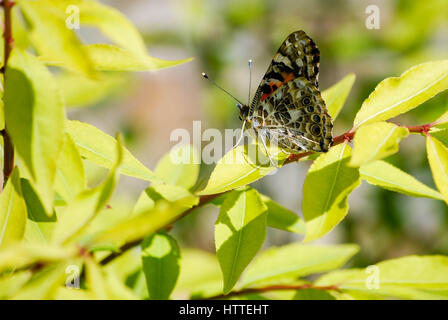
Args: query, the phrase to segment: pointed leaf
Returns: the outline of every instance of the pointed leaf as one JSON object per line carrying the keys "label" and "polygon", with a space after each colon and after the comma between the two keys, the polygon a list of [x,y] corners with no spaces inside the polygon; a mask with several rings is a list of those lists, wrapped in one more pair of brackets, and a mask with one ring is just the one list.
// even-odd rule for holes
{"label": "pointed leaf", "polygon": [[63,138],[64,122],[64,109],[58,91],[56,83],[47,69],[33,56],[16,48],[12,51],[6,71],[5,80],[5,117],[8,124],[8,129],[18,153],[24,162],[32,178],[33,185],[37,191],[46,211],[50,216],[53,212],[54,186],[57,160]]}
{"label": "pointed leaf", "polygon": [[[66,121],[66,128],[68,134],[69,134],[77,146],[81,156],[105,168],[110,168],[114,165],[114,161],[116,152],[116,140],[110,136],[93,126],[89,124],[78,121]],[[152,171],[147,168],[140,162],[126,149],[124,149],[124,157],[120,172],[127,175],[148,181],[153,181],[162,182],[161,179],[157,178]]]}
{"label": "pointed leaf", "polygon": [[437,125],[431,128],[430,132],[431,136],[432,136],[441,142],[447,147],[448,147],[448,122],[446,122]]}
{"label": "pointed leaf", "polygon": [[346,76],[334,85],[327,89],[322,92],[322,97],[327,107],[329,113],[333,120],[334,121],[338,115],[341,110],[354,83],[356,77],[353,73]]}
{"label": "pointed leaf", "polygon": [[267,207],[268,212],[267,217],[267,225],[270,227],[279,229],[291,232],[303,234],[305,233],[305,224],[303,220],[297,214],[290,210],[282,206],[266,196],[262,195],[263,202]]}
{"label": "pointed leaf", "polygon": [[26,205],[22,197],[19,174],[18,168],[15,168],[7,182],[5,188],[0,195],[0,248],[21,240],[24,234],[27,217]]}
{"label": "pointed leaf", "polygon": [[241,285],[244,287],[257,282],[284,277],[292,278],[297,278],[316,273],[320,273],[341,267],[355,254],[359,251],[359,246],[350,244],[344,245],[330,245],[326,246],[318,245],[306,245],[293,243],[283,246],[270,248],[259,255],[247,269],[242,280]]}
{"label": "pointed leaf", "polygon": [[431,170],[433,175],[434,181],[438,189],[443,196],[446,203],[448,204],[448,148],[444,146],[441,142],[434,138],[428,135],[426,139],[426,144],[427,154]]}
{"label": "pointed leaf", "polygon": [[243,190],[236,190],[227,196],[221,207],[220,213],[215,224],[215,243],[218,258],[224,278],[224,285],[223,292],[226,294],[230,292],[239,278],[241,274],[259,250],[264,242],[266,234],[266,216],[267,209],[257,191],[253,189],[247,189]]}
{"label": "pointed leaf", "polygon": [[[438,294],[445,292],[445,300],[448,287],[448,256],[410,256],[394,259],[384,261],[364,269],[351,269],[332,272],[323,276],[315,282],[315,285],[320,286],[336,285],[342,291],[367,293],[368,294],[375,294],[384,297],[392,297],[409,299],[436,298]],[[438,299],[441,298],[439,294]]]}
{"label": "pointed leaf", "polygon": [[415,197],[424,197],[443,200],[442,195],[438,192],[427,186],[405,172],[394,166],[382,160],[377,160],[361,166],[360,171],[361,178],[371,184],[379,186],[385,189],[401,193]]}
{"label": "pointed leaf", "polygon": [[354,138],[354,151],[350,162],[350,166],[360,166],[368,162],[381,159],[398,152],[400,140],[406,137],[409,133],[408,129],[388,122],[377,122],[369,124],[363,126],[358,129]]}
{"label": "pointed leaf", "polygon": [[176,240],[167,234],[161,233],[155,233],[144,240],[141,245],[142,249],[142,266],[145,276],[150,299],[157,300],[164,300],[169,299],[170,295],[176,284],[179,275],[180,267],[179,261],[180,259],[180,251],[178,246]]}
{"label": "pointed leaf", "polygon": [[351,150],[347,143],[343,143],[331,148],[329,152],[321,155],[313,163],[305,179],[303,191],[304,195],[302,205],[303,212],[306,223],[306,236],[304,241],[309,241],[317,239],[329,232],[332,229],[345,217],[348,211],[348,206],[347,199],[349,195],[360,183],[359,173],[357,168],[352,168],[348,166],[351,154]]}
{"label": "pointed leaf", "polygon": [[398,115],[406,112],[416,107],[432,97],[448,88],[448,60],[441,60],[424,63],[413,67],[405,72],[399,77],[388,78],[382,81],[362,104],[361,108],[357,114],[354,123],[355,127],[372,122],[390,119]]}
{"label": "pointed leaf", "polygon": [[155,174],[169,184],[178,185],[186,189],[190,189],[195,183],[198,177],[200,162],[200,156],[197,150],[191,145],[188,145],[170,150],[158,163],[155,170]]}

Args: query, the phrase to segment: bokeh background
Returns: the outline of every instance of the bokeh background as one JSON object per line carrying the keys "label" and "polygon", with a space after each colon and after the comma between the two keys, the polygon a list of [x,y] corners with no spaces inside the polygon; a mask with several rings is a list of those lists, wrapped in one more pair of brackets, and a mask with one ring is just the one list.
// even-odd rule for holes
{"label": "bokeh background", "polygon": [[[202,130],[209,128],[239,128],[241,124],[233,101],[202,78],[199,73],[206,71],[219,83],[243,101],[247,99],[249,79],[248,58],[254,60],[252,94],[281,42],[291,32],[302,29],[315,41],[321,51],[320,80],[321,91],[330,86],[349,73],[356,73],[356,81],[343,110],[335,124],[334,134],[338,135],[350,129],[355,115],[362,102],[383,78],[399,75],[412,66],[429,60],[448,59],[448,0],[419,1],[391,0],[165,0],[113,0],[103,2],[118,9],[130,19],[144,36],[150,54],[159,58],[173,60],[193,56],[195,61],[172,68],[150,73],[117,74],[86,106],[81,100],[78,107],[69,108],[69,117],[91,123],[113,136],[117,130],[123,132],[129,149],[149,168],[155,168],[158,159],[177,143],[169,141],[173,129],[184,128],[192,132],[192,121],[202,120]],[[443,202],[424,198],[413,198],[380,189],[364,182],[349,198],[350,209],[347,218],[329,234],[317,242],[324,243],[358,243],[362,249],[353,262],[352,266],[365,266],[385,259],[412,254],[448,254],[448,208]],[[275,174],[256,182],[253,186],[301,216],[302,186],[309,164],[302,162],[287,165]],[[219,209],[209,206],[198,210],[177,223],[172,231],[182,246],[214,251],[213,226]],[[400,152],[387,160],[434,188],[426,157],[424,138],[413,135],[401,142]],[[431,122],[448,109],[448,93],[437,96],[406,115],[393,120],[400,124],[415,125]],[[133,178],[122,177],[111,207],[116,211],[129,211],[146,184]],[[270,229],[265,246],[277,245],[300,240],[302,236]],[[380,29],[366,29],[366,7],[373,4],[380,8]],[[87,28],[82,28],[79,35],[87,42],[103,41],[100,35]],[[88,167],[92,180],[95,181],[98,169]]]}

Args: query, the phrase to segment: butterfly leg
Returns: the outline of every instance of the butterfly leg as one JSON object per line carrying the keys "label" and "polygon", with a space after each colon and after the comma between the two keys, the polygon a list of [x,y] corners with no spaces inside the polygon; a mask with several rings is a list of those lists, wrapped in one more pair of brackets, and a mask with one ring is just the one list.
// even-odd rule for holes
{"label": "butterfly leg", "polygon": [[275,165],[267,149],[266,143],[264,138],[263,135],[259,135],[259,136],[261,140],[265,151],[270,161],[271,165],[277,168],[280,168],[276,165]]}
{"label": "butterfly leg", "polygon": [[244,135],[244,131],[246,120],[244,120],[243,123],[241,131],[241,134],[238,140],[234,146],[233,146],[231,150],[235,149],[237,146],[238,148],[238,146],[242,140]]}

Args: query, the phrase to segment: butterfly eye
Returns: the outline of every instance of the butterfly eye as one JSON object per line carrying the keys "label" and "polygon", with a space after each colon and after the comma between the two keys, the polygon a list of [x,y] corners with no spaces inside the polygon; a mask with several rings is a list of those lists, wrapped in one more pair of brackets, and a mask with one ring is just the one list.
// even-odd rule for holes
{"label": "butterfly eye", "polygon": [[302,105],[306,106],[307,105],[311,103],[311,101],[309,97],[304,97],[302,100]]}
{"label": "butterfly eye", "polygon": [[317,125],[313,125],[311,128],[312,134],[315,135],[319,135],[321,131],[320,127]]}

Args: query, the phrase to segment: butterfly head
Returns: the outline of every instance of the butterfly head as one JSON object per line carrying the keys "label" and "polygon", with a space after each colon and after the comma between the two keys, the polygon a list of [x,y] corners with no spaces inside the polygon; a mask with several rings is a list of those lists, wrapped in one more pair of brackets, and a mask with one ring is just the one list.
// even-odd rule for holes
{"label": "butterfly head", "polygon": [[240,111],[240,113],[239,117],[242,121],[246,119],[247,119],[249,112],[249,107],[246,105],[242,105],[244,104],[237,103],[236,105]]}

